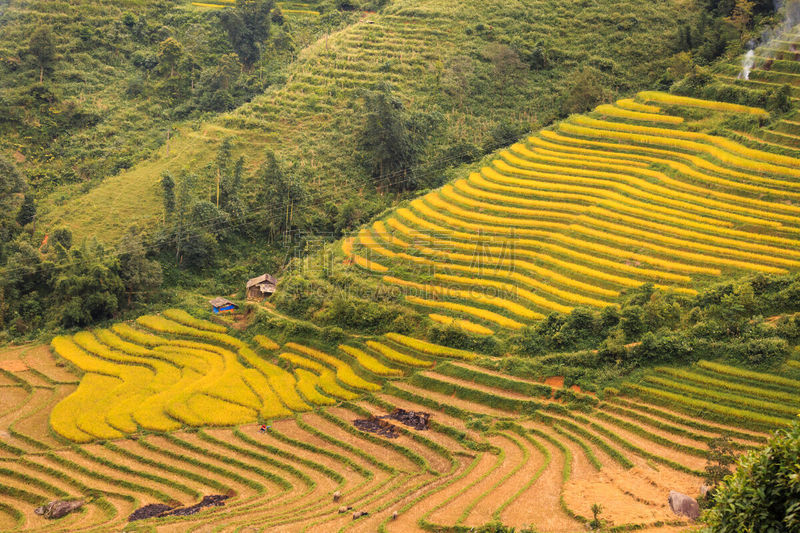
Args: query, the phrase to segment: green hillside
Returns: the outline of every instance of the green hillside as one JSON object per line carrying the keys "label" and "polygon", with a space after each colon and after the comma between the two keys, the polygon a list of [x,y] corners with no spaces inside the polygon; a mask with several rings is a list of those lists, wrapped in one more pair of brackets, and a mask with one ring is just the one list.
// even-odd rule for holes
{"label": "green hillside", "polygon": [[[220,58],[233,51],[219,22],[204,11],[182,1],[70,2],[19,2],[10,2],[0,16],[4,30],[0,40],[3,76],[0,85],[4,118],[0,126],[0,148],[14,155],[33,186],[42,193],[60,185],[75,184],[74,193],[58,192],[58,198],[88,190],[96,184],[145,160],[165,142],[171,128],[191,120],[199,120],[239,105],[278,80],[283,67],[291,58],[291,52],[267,42],[264,56],[252,73],[226,72]],[[289,33],[299,47],[323,31],[319,20],[292,16],[281,25],[275,25],[273,37]],[[52,37],[52,54],[42,71],[29,43],[34,31],[47,31]],[[181,44],[181,52],[175,74],[165,70],[160,44],[171,37]]]}
{"label": "green hillside", "polygon": [[[322,224],[339,199],[355,190],[369,196],[375,191],[355,141],[363,123],[361,93],[385,81],[409,112],[423,112],[434,117],[436,125],[418,160],[420,186],[440,184],[442,172],[453,164],[474,159],[485,150],[493,150],[563,112],[579,111],[568,97],[570,88],[589,91],[588,101],[610,98],[615,93],[653,85],[659,66],[668,58],[673,21],[692,15],[669,1],[657,5],[626,2],[590,6],[576,14],[559,2],[512,5],[505,2],[457,3],[431,1],[410,3],[394,2],[376,14],[364,14],[359,21],[304,48],[286,72],[284,83],[276,84],[250,103],[213,119],[177,127],[168,152],[165,146],[152,157],[87,191],[56,192],[45,202],[48,212],[43,218],[48,225],[65,224],[79,237],[91,233],[111,243],[132,223],[152,220],[160,215],[158,181],[163,170],[197,169],[213,159],[220,139],[232,137],[236,153],[244,155],[249,169],[258,166],[268,148],[293,168],[293,172],[312,189],[326,194],[307,203],[327,207],[312,219]],[[621,10],[627,14],[621,22],[611,15]],[[547,31],[551,27],[563,28],[557,34]],[[377,200],[373,211],[386,202]]]}

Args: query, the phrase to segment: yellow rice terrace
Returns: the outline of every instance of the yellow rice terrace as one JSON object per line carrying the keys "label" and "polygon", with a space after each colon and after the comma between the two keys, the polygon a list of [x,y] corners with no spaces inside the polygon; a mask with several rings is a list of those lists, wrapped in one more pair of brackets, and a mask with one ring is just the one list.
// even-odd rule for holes
{"label": "yellow rice terrace", "polygon": [[11,1],[0,13],[0,452],[0,532],[185,532],[544,533],[613,532],[800,533],[800,118],[800,37],[796,2],[632,2],[377,0],[179,0]]}

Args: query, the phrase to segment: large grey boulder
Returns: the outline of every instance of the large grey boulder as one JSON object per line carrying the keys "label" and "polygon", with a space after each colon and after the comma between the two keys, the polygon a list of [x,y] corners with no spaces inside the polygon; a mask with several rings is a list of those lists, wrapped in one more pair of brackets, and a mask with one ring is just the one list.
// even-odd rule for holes
{"label": "large grey boulder", "polygon": [[36,514],[49,519],[58,519],[63,517],[75,510],[83,506],[84,502],[81,500],[62,501],[52,501],[45,505],[39,507],[34,510]]}
{"label": "large grey boulder", "polygon": [[700,511],[698,503],[694,498],[673,490],[671,490],[668,499],[671,510],[677,515],[686,517],[692,520],[697,520],[700,515]]}

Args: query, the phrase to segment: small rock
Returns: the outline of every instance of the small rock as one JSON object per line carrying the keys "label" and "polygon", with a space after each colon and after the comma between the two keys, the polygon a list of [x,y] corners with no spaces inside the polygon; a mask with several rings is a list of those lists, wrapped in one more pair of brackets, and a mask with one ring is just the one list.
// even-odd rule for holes
{"label": "small rock", "polygon": [[339,507],[338,512],[339,514],[343,514],[347,512],[348,510],[348,508],[344,506],[340,506],[342,507]]}
{"label": "small rock", "polygon": [[397,511],[394,511],[392,515],[392,520],[396,520],[398,515]]}
{"label": "small rock", "polygon": [[706,497],[708,493],[713,489],[709,486],[704,483],[704,484],[701,485],[700,490],[700,494],[702,497]]}
{"label": "small rock", "polygon": [[333,493],[333,500],[334,502],[338,502],[341,498],[341,492],[337,490],[337,491]]}
{"label": "small rock", "polygon": [[49,519],[58,519],[83,506],[83,500],[78,500],[66,501],[62,500],[60,501],[52,501],[45,505],[39,507],[34,510],[35,514],[43,516]]}
{"label": "small rock", "polygon": [[671,510],[677,515],[687,517],[693,521],[698,519],[700,515],[700,511],[698,503],[695,499],[679,492],[672,490],[669,494],[668,500]]}

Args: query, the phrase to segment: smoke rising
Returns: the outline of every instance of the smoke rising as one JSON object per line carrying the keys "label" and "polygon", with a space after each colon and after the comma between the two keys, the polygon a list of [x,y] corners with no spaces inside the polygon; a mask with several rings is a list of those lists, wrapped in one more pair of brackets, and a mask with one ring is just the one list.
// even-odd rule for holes
{"label": "smoke rising", "polygon": [[[752,69],[774,59],[775,41],[792,40],[787,38],[796,33],[796,27],[800,21],[800,0],[791,0],[787,2],[783,0],[774,0],[775,11],[783,15],[783,21],[775,27],[765,30],[756,43],[752,42],[748,43],[749,50],[742,59],[742,69],[736,78],[747,80]],[[796,51],[793,44],[790,51]]]}

